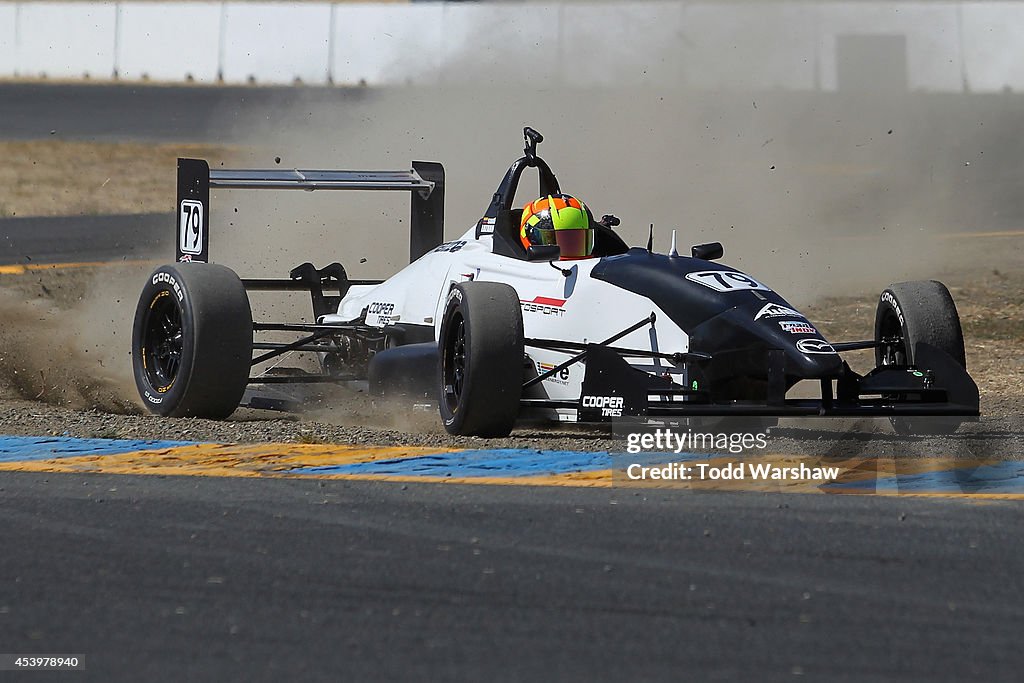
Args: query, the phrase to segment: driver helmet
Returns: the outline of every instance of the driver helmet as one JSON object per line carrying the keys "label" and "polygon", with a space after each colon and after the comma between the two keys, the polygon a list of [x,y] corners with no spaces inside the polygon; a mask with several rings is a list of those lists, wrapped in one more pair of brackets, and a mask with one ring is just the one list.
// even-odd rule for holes
{"label": "driver helmet", "polygon": [[524,208],[521,221],[520,236],[524,248],[543,245],[556,245],[560,247],[561,260],[590,258],[594,247],[594,230],[591,226],[591,213],[583,202],[569,194],[555,194],[540,198],[527,204]]}

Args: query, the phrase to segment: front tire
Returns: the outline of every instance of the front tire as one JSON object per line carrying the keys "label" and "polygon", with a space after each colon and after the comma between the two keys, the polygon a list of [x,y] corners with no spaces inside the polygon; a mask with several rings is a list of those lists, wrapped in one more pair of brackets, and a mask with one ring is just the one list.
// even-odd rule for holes
{"label": "front tire", "polygon": [[941,350],[956,360],[961,366],[966,367],[964,342],[959,316],[953,299],[945,285],[937,281],[913,281],[890,285],[881,295],[876,311],[875,328],[875,341],[892,340],[887,345],[876,347],[876,362],[877,366],[890,365],[915,365],[915,345],[921,341]]}
{"label": "front tire", "polygon": [[143,402],[150,411],[161,416],[224,419],[236,409],[247,385],[251,362],[253,325],[249,300],[240,279],[231,269],[220,265],[195,263],[160,266],[150,277],[140,297],[133,326],[132,347],[133,366],[136,385]]}
{"label": "front tire", "polygon": [[[945,285],[937,281],[913,281],[891,285],[882,292],[876,311],[875,326],[875,340],[883,343],[876,347],[876,365],[880,367],[889,365],[904,366],[916,366],[916,344],[926,343],[942,351],[966,369],[965,349],[960,319],[953,299]],[[924,417],[893,417],[889,419],[896,433],[903,435],[948,434],[956,430],[958,423],[950,420]]]}
{"label": "front tire", "polygon": [[519,412],[523,380],[524,335],[521,307],[518,296],[512,287],[502,283],[470,282],[455,285],[449,295],[440,331],[440,382],[439,411],[446,430],[451,434],[487,437],[507,436],[512,429]]}

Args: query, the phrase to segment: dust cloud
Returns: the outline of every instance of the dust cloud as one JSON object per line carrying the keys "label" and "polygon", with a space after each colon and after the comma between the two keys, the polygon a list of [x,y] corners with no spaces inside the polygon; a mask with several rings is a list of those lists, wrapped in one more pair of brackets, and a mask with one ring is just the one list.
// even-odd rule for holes
{"label": "dust cloud", "polygon": [[110,413],[135,414],[139,412],[133,381],[130,359],[131,321],[135,305],[134,290],[145,277],[141,269],[110,267],[101,273],[93,271],[48,271],[16,276],[17,280],[0,288],[0,343],[0,398],[19,398],[78,409],[95,409]]}
{"label": "dust cloud", "polygon": [[[680,248],[713,240],[725,244],[725,262],[753,274],[799,305],[824,296],[858,294],[872,297],[890,282],[939,276],[955,256],[944,233],[997,227],[1008,219],[998,215],[998,188],[1006,186],[995,163],[1006,131],[955,138],[955,129],[969,119],[999,123],[1004,117],[998,103],[980,101],[976,111],[939,107],[927,96],[904,95],[880,98],[834,93],[722,93],[681,89],[635,88],[518,92],[492,88],[406,87],[378,90],[354,103],[303,102],[300,90],[293,106],[266,119],[294,124],[257,127],[252,137],[260,146],[238,159],[245,166],[274,168],[407,169],[413,159],[442,161],[446,167],[446,237],[458,236],[478,220],[508,165],[522,153],[521,128],[529,124],[546,135],[540,151],[559,177],[563,190],[583,198],[598,216],[611,212],[623,219],[619,231],[631,245],[646,244],[648,225],[654,223],[655,249],[667,252],[672,231],[677,229]],[[408,197],[393,193],[223,191],[213,198],[212,258],[254,275],[282,276],[297,263],[341,261],[353,277],[385,277],[405,265],[408,251]],[[528,201],[536,179],[526,172],[517,201]],[[988,165],[980,172],[969,163],[983,157]]]}

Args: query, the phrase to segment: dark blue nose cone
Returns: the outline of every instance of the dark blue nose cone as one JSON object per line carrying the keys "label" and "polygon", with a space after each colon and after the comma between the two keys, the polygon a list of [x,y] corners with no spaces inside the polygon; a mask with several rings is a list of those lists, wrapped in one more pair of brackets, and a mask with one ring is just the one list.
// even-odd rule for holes
{"label": "dark blue nose cone", "polygon": [[843,364],[838,354],[805,317],[768,286],[726,265],[693,258],[664,256],[633,248],[626,254],[604,258],[591,272],[592,277],[647,297],[667,314],[690,338],[690,350],[711,354],[716,376],[766,377],[769,356],[774,349],[785,353],[785,374],[794,380],[838,376]]}

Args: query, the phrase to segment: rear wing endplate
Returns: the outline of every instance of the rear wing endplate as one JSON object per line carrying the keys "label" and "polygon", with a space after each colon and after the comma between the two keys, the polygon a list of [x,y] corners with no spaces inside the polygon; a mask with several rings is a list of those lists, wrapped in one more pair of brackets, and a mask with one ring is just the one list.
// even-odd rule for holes
{"label": "rear wing endplate", "polygon": [[415,260],[443,242],[444,198],[444,167],[438,162],[413,162],[410,171],[279,170],[233,169],[211,170],[205,160],[179,158],[177,164],[177,220],[176,261],[208,262],[209,258],[210,188],[249,189],[349,190],[411,191],[410,262]]}

